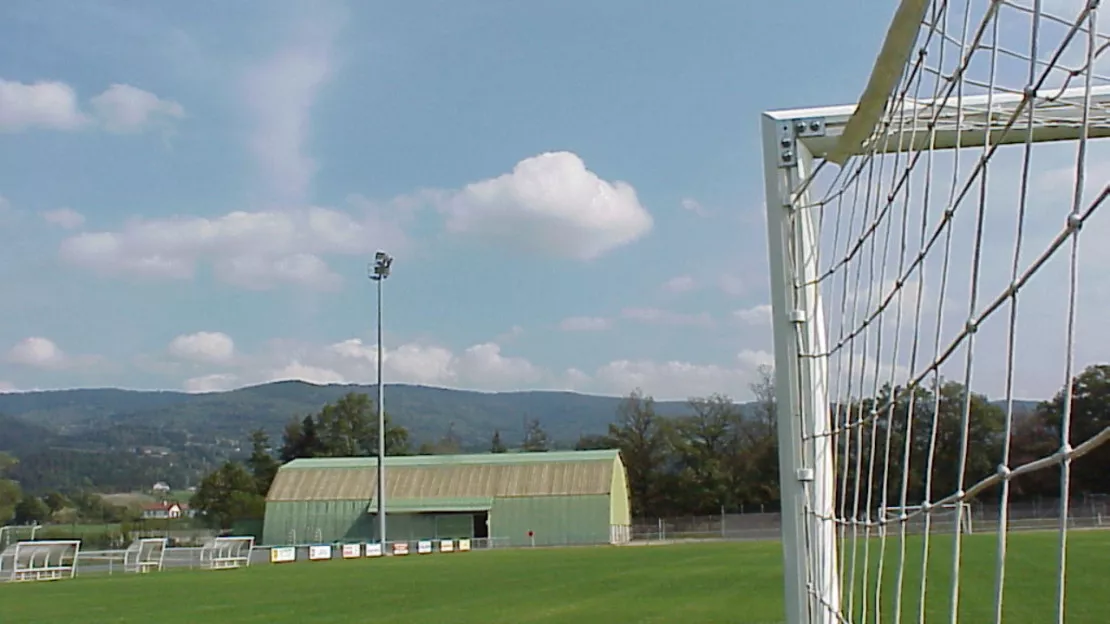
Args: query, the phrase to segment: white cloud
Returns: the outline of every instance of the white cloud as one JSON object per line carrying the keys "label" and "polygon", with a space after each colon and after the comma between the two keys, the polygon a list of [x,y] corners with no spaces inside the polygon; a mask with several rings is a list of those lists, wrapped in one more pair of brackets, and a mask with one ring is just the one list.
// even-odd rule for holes
{"label": "white cloud", "polygon": [[684,313],[654,308],[627,308],[621,311],[622,317],[632,320],[655,325],[686,326],[710,327],[715,324],[712,316],[708,313]]}
{"label": "white cloud", "polygon": [[510,173],[471,184],[459,191],[442,195],[437,203],[446,216],[446,224],[449,231],[521,250],[535,251],[552,256],[589,260],[639,239],[652,228],[653,219],[639,202],[634,187],[624,182],[607,182],[588,169],[580,158],[571,152],[549,152],[520,161]]}
{"label": "white cloud", "polygon": [[105,129],[111,132],[132,133],[141,131],[160,121],[183,118],[185,113],[184,108],[177,102],[160,98],[152,93],[127,84],[112,84],[107,90],[89,100],[93,111]]}
{"label": "white cloud", "polygon": [[186,392],[195,393],[202,393],[226,391],[232,389],[236,386],[238,379],[237,375],[231,374],[224,373],[220,374],[212,374],[191,378],[185,381],[183,388]]}
{"label": "white cloud", "polygon": [[68,84],[56,81],[41,81],[28,84],[0,79],[0,131],[14,132],[37,128],[43,129],[70,130],[81,126],[88,120],[80,110],[76,93]]}
{"label": "white cloud", "polygon": [[247,143],[258,170],[274,201],[282,203],[302,203],[306,197],[318,164],[305,152],[311,125],[311,111],[320,91],[334,73],[332,47],[342,19],[331,11],[314,4],[313,11],[292,18],[294,32],[290,41],[264,62],[248,69],[244,77],[243,86],[246,105],[252,127]]}
{"label": "white cloud", "polygon": [[226,333],[202,331],[191,334],[179,335],[172,340],[168,347],[169,353],[175,357],[195,362],[212,362],[216,363],[229,362],[235,355],[234,341]]}
{"label": "white cloud", "polygon": [[771,322],[772,308],[768,303],[747,308],[735,310],[732,314],[735,319],[742,323],[750,325],[765,326],[769,327]]}
{"label": "white cloud", "polygon": [[681,200],[681,208],[698,216],[704,217],[709,215],[708,211],[697,201],[691,198],[685,198]]}
{"label": "white cloud", "polygon": [[662,285],[662,289],[666,292],[672,294],[680,294],[694,290],[698,286],[696,281],[691,275],[679,275],[668,280]]}
{"label": "white cloud", "polygon": [[16,393],[20,392],[19,388],[12,383],[4,380],[0,380],[0,394],[9,393]]}
{"label": "white cloud", "polygon": [[[617,359],[598,367],[591,373],[575,366],[559,371],[544,368],[524,357],[505,353],[501,345],[493,342],[479,343],[456,352],[441,345],[413,342],[388,349],[383,353],[385,381],[488,391],[535,389],[569,390],[622,396],[638,388],[660,399],[682,399],[722,392],[742,401],[750,398],[749,384],[755,380],[758,367],[772,362],[772,356],[765,351],[747,350],[740,352],[730,364],[699,364],[690,362]],[[265,350],[252,354],[239,354],[227,370],[191,377],[181,384],[188,392],[208,392],[279,380],[300,380],[318,384],[339,383],[373,384],[376,379],[377,350],[375,345],[352,338],[329,344],[314,344],[285,340],[273,340]]]}
{"label": "white cloud", "polygon": [[68,207],[65,207],[54,210],[43,211],[41,215],[45,221],[63,228],[64,229],[73,229],[78,228],[84,224],[85,218],[82,214]]}
{"label": "white cloud", "polygon": [[84,367],[98,361],[98,357],[83,355],[71,355],[64,352],[55,342],[45,337],[33,336],[24,339],[12,346],[7,353],[6,359],[12,363],[31,368],[46,370],[57,370]]}
{"label": "white cloud", "polygon": [[151,92],[126,84],[113,84],[104,91],[90,99],[91,115],[82,111],[77,94],[71,86],[61,81],[43,81],[24,83],[0,79],[0,131],[16,132],[33,129],[74,130],[98,124],[109,132],[137,132],[145,129],[155,122],[184,117],[184,109],[179,103],[160,98]]}
{"label": "white cloud", "polygon": [[594,387],[613,394],[626,394],[634,389],[639,388],[658,399],[672,400],[706,396],[715,393],[726,394],[739,401],[750,398],[749,384],[757,379],[756,372],[759,366],[774,361],[770,354],[760,351],[744,351],[739,354],[733,367],[711,364],[703,365],[680,361],[659,362],[648,360],[617,360],[600,367],[595,375]]}
{"label": "white cloud", "polygon": [[559,324],[559,329],[566,331],[599,331],[607,329],[611,326],[610,320],[602,317],[595,317],[577,316],[563,319]]}
{"label": "white cloud", "polygon": [[219,217],[177,217],[161,219],[134,219],[117,231],[83,233],[64,240],[59,251],[63,260],[101,274],[179,280],[192,278],[200,262],[210,262],[217,278],[224,282],[252,290],[263,290],[286,284],[317,290],[335,289],[342,280],[320,256],[324,254],[353,255],[367,254],[383,243],[402,244],[403,238],[399,226],[383,221],[370,211],[358,218],[347,212],[326,208],[312,207],[298,210],[251,212],[236,211]]}

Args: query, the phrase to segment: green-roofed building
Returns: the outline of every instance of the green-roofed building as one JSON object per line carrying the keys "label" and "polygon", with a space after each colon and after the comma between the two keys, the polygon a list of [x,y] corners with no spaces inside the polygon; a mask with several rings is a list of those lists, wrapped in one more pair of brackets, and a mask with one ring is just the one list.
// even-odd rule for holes
{"label": "green-roofed building", "polygon": [[[432,539],[487,538],[497,545],[551,545],[627,543],[631,524],[629,493],[625,468],[617,450],[386,457],[386,505],[388,541]],[[296,459],[280,467],[267,496],[263,541],[266,545],[377,541],[376,457]]]}

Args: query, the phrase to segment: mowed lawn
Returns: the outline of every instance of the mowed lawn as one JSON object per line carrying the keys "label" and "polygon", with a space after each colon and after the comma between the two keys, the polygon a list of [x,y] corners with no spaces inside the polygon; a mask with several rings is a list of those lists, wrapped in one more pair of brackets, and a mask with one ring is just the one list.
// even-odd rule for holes
{"label": "mowed lawn", "polygon": [[[783,621],[780,547],[776,541],[611,548],[524,549],[370,560],[307,562],[225,571],[169,571],[141,576],[92,576],[59,582],[0,585],[0,622],[6,624],[55,622],[184,624],[222,622],[308,623],[344,622],[513,623],[708,623],[767,624]],[[1010,539],[1005,622],[1034,624],[1054,620],[1056,536],[1049,534],[1015,534]],[[1106,623],[1105,601],[1110,592],[1110,532],[1072,533],[1070,537],[1068,615],[1069,623]],[[975,623],[993,621],[994,537],[977,534],[966,539],[962,567],[960,621]],[[947,621],[952,538],[933,536],[928,589],[929,621]],[[904,613],[916,622],[921,541],[918,537],[908,541]],[[897,540],[888,540],[883,565],[881,610],[889,615],[898,559]],[[879,542],[871,541],[867,596],[875,594]]]}

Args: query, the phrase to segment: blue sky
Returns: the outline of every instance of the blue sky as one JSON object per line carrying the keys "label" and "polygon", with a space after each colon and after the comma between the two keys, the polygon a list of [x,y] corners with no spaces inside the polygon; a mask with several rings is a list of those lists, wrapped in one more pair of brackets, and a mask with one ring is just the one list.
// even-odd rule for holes
{"label": "blue sky", "polygon": [[387,380],[484,389],[557,388],[621,395],[638,386],[662,398],[722,392],[744,398],[755,367],[770,360],[759,114],[765,109],[854,102],[863,87],[893,9],[870,2],[508,2],[189,2],[8,0],[0,8],[0,224],[0,389],[96,386],[209,390],[284,378],[363,382],[374,379],[373,289],[364,272],[377,247],[397,257],[385,291]]}

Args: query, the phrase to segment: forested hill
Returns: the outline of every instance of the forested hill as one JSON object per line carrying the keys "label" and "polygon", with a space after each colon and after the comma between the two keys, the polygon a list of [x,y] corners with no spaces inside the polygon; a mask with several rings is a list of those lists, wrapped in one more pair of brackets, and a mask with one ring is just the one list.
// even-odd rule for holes
{"label": "forested hill", "polygon": [[[237,454],[252,430],[263,428],[278,445],[284,426],[294,419],[301,419],[350,392],[360,392],[376,398],[375,386],[321,385],[289,381],[209,394],[109,389],[81,389],[0,395],[0,452],[8,451],[21,461],[15,472],[26,489],[126,489],[147,487],[156,480],[170,481],[176,487],[195,483],[198,477],[224,458]],[[523,441],[527,421],[538,421],[556,447],[571,448],[584,435],[603,434],[615,417],[622,398],[547,391],[488,393],[406,385],[387,385],[385,406],[394,423],[407,428],[413,448],[424,442],[434,442],[451,433],[464,451],[488,451],[493,432],[499,430],[502,442],[511,447]],[[686,402],[660,402],[655,406],[660,416],[682,415],[690,412]]]}
{"label": "forested hill", "polygon": [[[322,406],[352,391],[376,397],[375,386],[317,385],[290,380],[218,393],[196,394],[166,391],[137,391],[114,389],[82,389],[9,394],[0,394],[0,452],[7,451],[21,460],[16,472],[26,489],[56,489],[148,487],[156,479],[187,485],[220,460],[236,453],[254,429],[264,429],[277,444],[286,423],[319,411]],[[386,385],[386,407],[394,422],[408,429],[413,446],[441,439],[450,431],[465,450],[487,451],[493,431],[499,431],[505,444],[512,446],[523,440],[526,421],[537,420],[557,446],[570,447],[583,435],[603,433],[613,420],[621,398],[543,391],[488,393],[406,385]],[[658,403],[660,414],[679,414],[688,411],[683,402]]]}

